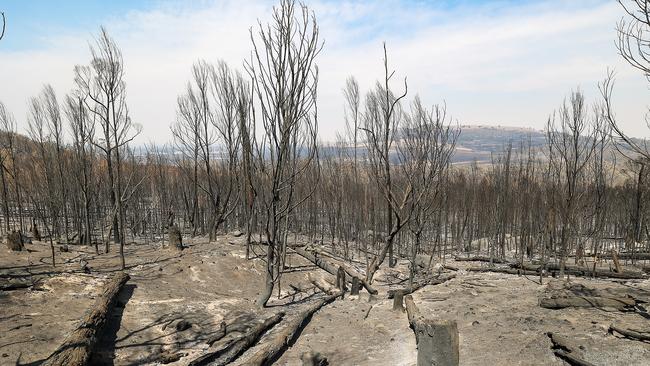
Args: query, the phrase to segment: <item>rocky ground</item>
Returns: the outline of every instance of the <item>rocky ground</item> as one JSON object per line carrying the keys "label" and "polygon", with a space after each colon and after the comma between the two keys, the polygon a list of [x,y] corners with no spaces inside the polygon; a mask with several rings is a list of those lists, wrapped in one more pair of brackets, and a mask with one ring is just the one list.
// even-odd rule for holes
{"label": "rocky ground", "polygon": [[[257,345],[239,358],[235,364],[245,365],[248,357],[302,310],[323,294],[311,283],[311,279],[335,282],[333,277],[296,254],[290,255],[279,293],[275,293],[268,308],[259,311],[254,303],[263,283],[264,269],[262,260],[245,260],[244,237],[224,235],[212,244],[201,238],[187,241],[189,247],[181,253],[161,247],[160,243],[140,243],[126,246],[127,273],[132,277],[122,292],[92,362],[97,365],[137,365],[160,364],[184,365],[209,350],[219,349],[246,329],[281,310],[287,313],[285,319],[261,339]],[[635,311],[621,311],[605,308],[570,308],[555,310],[540,308],[538,299],[548,291],[549,278],[541,285],[538,278],[497,273],[468,272],[463,269],[481,263],[448,261],[447,265],[458,267],[455,278],[440,285],[423,287],[412,296],[425,316],[458,321],[461,365],[564,365],[564,361],[554,355],[547,332],[563,335],[575,342],[577,355],[595,365],[650,365],[650,344],[608,333],[612,322],[633,329],[650,329],[650,320],[642,305]],[[29,278],[38,282],[34,287],[0,292],[0,365],[38,364],[54,351],[93,303],[107,277],[119,269],[119,258],[115,252],[96,256],[93,248],[73,246],[68,253],[57,252],[58,267],[52,269],[49,245],[37,242],[26,246],[28,251],[17,253],[2,249],[0,260],[0,278]],[[387,299],[387,290],[405,285],[408,271],[406,261],[401,261],[395,269],[381,269],[373,286],[380,292],[372,297],[366,292],[334,301],[315,314],[301,332],[299,337],[277,361],[278,365],[301,365],[302,354],[312,350],[326,357],[331,365],[414,365],[417,357],[416,342],[405,313],[392,310],[392,300]],[[620,296],[629,295],[650,303],[650,280],[597,280],[571,278],[573,283]],[[219,330],[224,321],[228,330],[227,335],[209,347],[208,342]],[[86,263],[90,273],[83,272],[80,262]],[[265,247],[255,247],[255,253],[262,254]]]}

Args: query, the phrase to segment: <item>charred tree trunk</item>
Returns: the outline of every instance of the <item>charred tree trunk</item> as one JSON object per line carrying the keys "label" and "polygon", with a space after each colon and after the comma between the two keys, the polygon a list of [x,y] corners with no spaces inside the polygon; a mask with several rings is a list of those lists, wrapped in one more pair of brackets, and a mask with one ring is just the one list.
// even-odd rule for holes
{"label": "charred tree trunk", "polygon": [[122,288],[129,279],[129,275],[123,272],[120,272],[108,280],[104,287],[102,294],[98,297],[90,311],[84,318],[81,323],[67,338],[61,346],[51,355],[47,359],[42,366],[84,366],[89,364],[90,357],[108,317],[117,296]]}
{"label": "charred tree trunk", "polygon": [[456,321],[447,321],[426,319],[420,313],[411,296],[409,295],[405,298],[408,321],[415,334],[418,348],[417,366],[428,366],[432,365],[441,366],[459,366],[459,340],[458,329]]}

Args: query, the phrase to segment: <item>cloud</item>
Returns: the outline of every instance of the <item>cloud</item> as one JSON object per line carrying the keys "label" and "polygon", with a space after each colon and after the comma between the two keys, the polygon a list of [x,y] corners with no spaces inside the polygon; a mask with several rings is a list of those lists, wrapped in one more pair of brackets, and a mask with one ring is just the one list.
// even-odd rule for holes
{"label": "cloud", "polygon": [[[343,100],[341,90],[347,77],[355,74],[364,90],[383,77],[382,40],[387,42],[391,67],[396,70],[395,88],[401,88],[401,78],[407,77],[411,96],[417,93],[429,104],[446,101],[450,113],[462,123],[528,126],[541,129],[547,117],[573,88],[580,86],[593,101],[598,97],[596,85],[605,75],[608,66],[618,70],[617,105],[624,129],[635,135],[650,135],[642,121],[648,94],[645,79],[618,58],[614,45],[615,23],[623,15],[615,2],[590,0],[577,2],[558,0],[518,2],[513,1],[481,2],[476,1],[427,3],[403,0],[337,2],[318,0],[307,3],[316,13],[325,47],[318,61],[320,71],[319,94],[320,131],[322,140],[333,140],[337,132],[343,131]],[[241,69],[243,59],[250,55],[250,28],[268,20],[273,2],[257,0],[243,2],[229,0],[216,2],[162,2],[147,10],[130,11],[122,16],[97,20],[96,29],[71,29],[67,32],[45,35],[47,42],[40,49],[0,50],[0,96],[21,122],[25,120],[27,98],[38,93],[43,83],[51,83],[61,96],[72,87],[72,67],[89,59],[88,45],[101,23],[105,25],[123,49],[129,104],[133,118],[145,127],[140,141],[167,142],[171,137],[168,126],[174,120],[176,98],[190,77],[190,67],[197,58],[215,62],[220,58]]]}

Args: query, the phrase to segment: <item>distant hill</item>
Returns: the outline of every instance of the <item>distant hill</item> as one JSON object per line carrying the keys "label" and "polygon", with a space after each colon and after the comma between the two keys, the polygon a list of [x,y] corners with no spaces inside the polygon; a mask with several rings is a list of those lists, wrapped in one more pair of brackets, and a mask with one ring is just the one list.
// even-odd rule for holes
{"label": "distant hill", "polygon": [[475,160],[478,162],[487,162],[491,161],[492,155],[503,152],[510,142],[515,149],[520,147],[521,143],[530,141],[531,147],[541,147],[546,144],[544,132],[528,128],[489,126],[474,126],[461,126],[461,132],[457,142],[456,151],[453,158],[453,163],[460,163],[471,162]]}
{"label": "distant hill", "polygon": [[[513,127],[478,125],[465,125],[460,127],[461,131],[456,144],[456,150],[452,158],[452,164],[467,164],[475,161],[479,163],[491,163],[493,156],[503,153],[510,142],[514,151],[529,143],[540,155],[546,151],[546,132],[524,127]],[[330,144],[326,143],[319,147],[319,157],[324,158],[336,158],[342,156],[353,156],[353,149],[351,145]],[[160,146],[161,152],[171,157],[180,156],[181,152],[173,145]],[[213,149],[214,159],[223,158],[224,148],[214,145]],[[367,152],[364,146],[358,146],[357,151],[358,159],[365,159]],[[144,147],[134,147],[136,156],[144,156],[148,150]],[[634,141],[643,147],[643,141],[634,137]],[[397,161],[393,151],[391,155],[391,160]],[[630,150],[629,155],[635,156]]]}
{"label": "distant hill", "polygon": [[[528,128],[483,126],[469,125],[467,126],[461,126],[461,132],[456,144],[456,150],[452,158],[452,163],[459,164],[469,163],[475,161],[482,163],[491,162],[492,156],[503,152],[509,143],[512,143],[514,149],[518,149],[522,143],[530,141],[531,147],[538,148],[545,146],[545,132]],[[321,157],[335,157],[340,153],[339,146],[325,144],[319,148],[319,153]],[[357,149],[359,159],[364,159],[367,153],[365,147],[359,146]],[[346,145],[342,148],[346,150],[345,155],[351,156],[353,150],[352,146]],[[396,159],[393,153],[390,160]]]}

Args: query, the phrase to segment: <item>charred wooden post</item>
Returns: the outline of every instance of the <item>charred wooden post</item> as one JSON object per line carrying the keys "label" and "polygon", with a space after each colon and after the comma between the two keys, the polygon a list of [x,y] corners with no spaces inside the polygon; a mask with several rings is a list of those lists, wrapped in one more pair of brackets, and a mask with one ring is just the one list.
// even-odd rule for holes
{"label": "charred wooden post", "polygon": [[403,304],[404,292],[400,291],[395,291],[393,297],[393,310],[395,311],[399,311],[404,312],[405,310]]}
{"label": "charred wooden post", "polygon": [[32,218],[32,226],[31,230],[33,239],[39,241],[41,240],[41,236],[36,223],[36,219],[34,218]]}
{"label": "charred wooden post", "polygon": [[178,226],[174,225],[172,225],[169,229],[168,235],[169,243],[170,247],[177,250],[181,251],[183,250],[182,235]]}
{"label": "charred wooden post", "polygon": [[358,277],[352,277],[351,290],[350,294],[353,295],[359,295],[360,286],[359,279]]}
{"label": "charred wooden post", "polygon": [[79,326],[73,331],[56,351],[46,359],[42,366],[84,366],[89,364],[90,357],[115,301],[122,288],[129,279],[129,275],[123,272],[120,272],[109,279],[105,285],[103,290],[95,302],[90,311],[84,318]]}
{"label": "charred wooden post", "polygon": [[611,254],[613,262],[615,266],[615,272],[617,273],[621,273],[621,267],[618,256],[615,250],[611,250]]}
{"label": "charred wooden post", "polygon": [[456,321],[438,320],[424,318],[415,304],[411,295],[407,295],[405,298],[407,314],[410,325],[416,336],[416,340],[418,349],[417,366],[455,366],[459,365],[459,340],[458,329]]}
{"label": "charred wooden post", "polygon": [[347,291],[346,282],[346,273],[343,267],[339,266],[337,273],[337,288],[342,292],[340,293],[344,293]]}
{"label": "charred wooden post", "polygon": [[14,251],[22,251],[24,247],[22,240],[22,238],[20,232],[13,230],[12,232],[7,234],[6,240],[6,244],[8,249]]}

